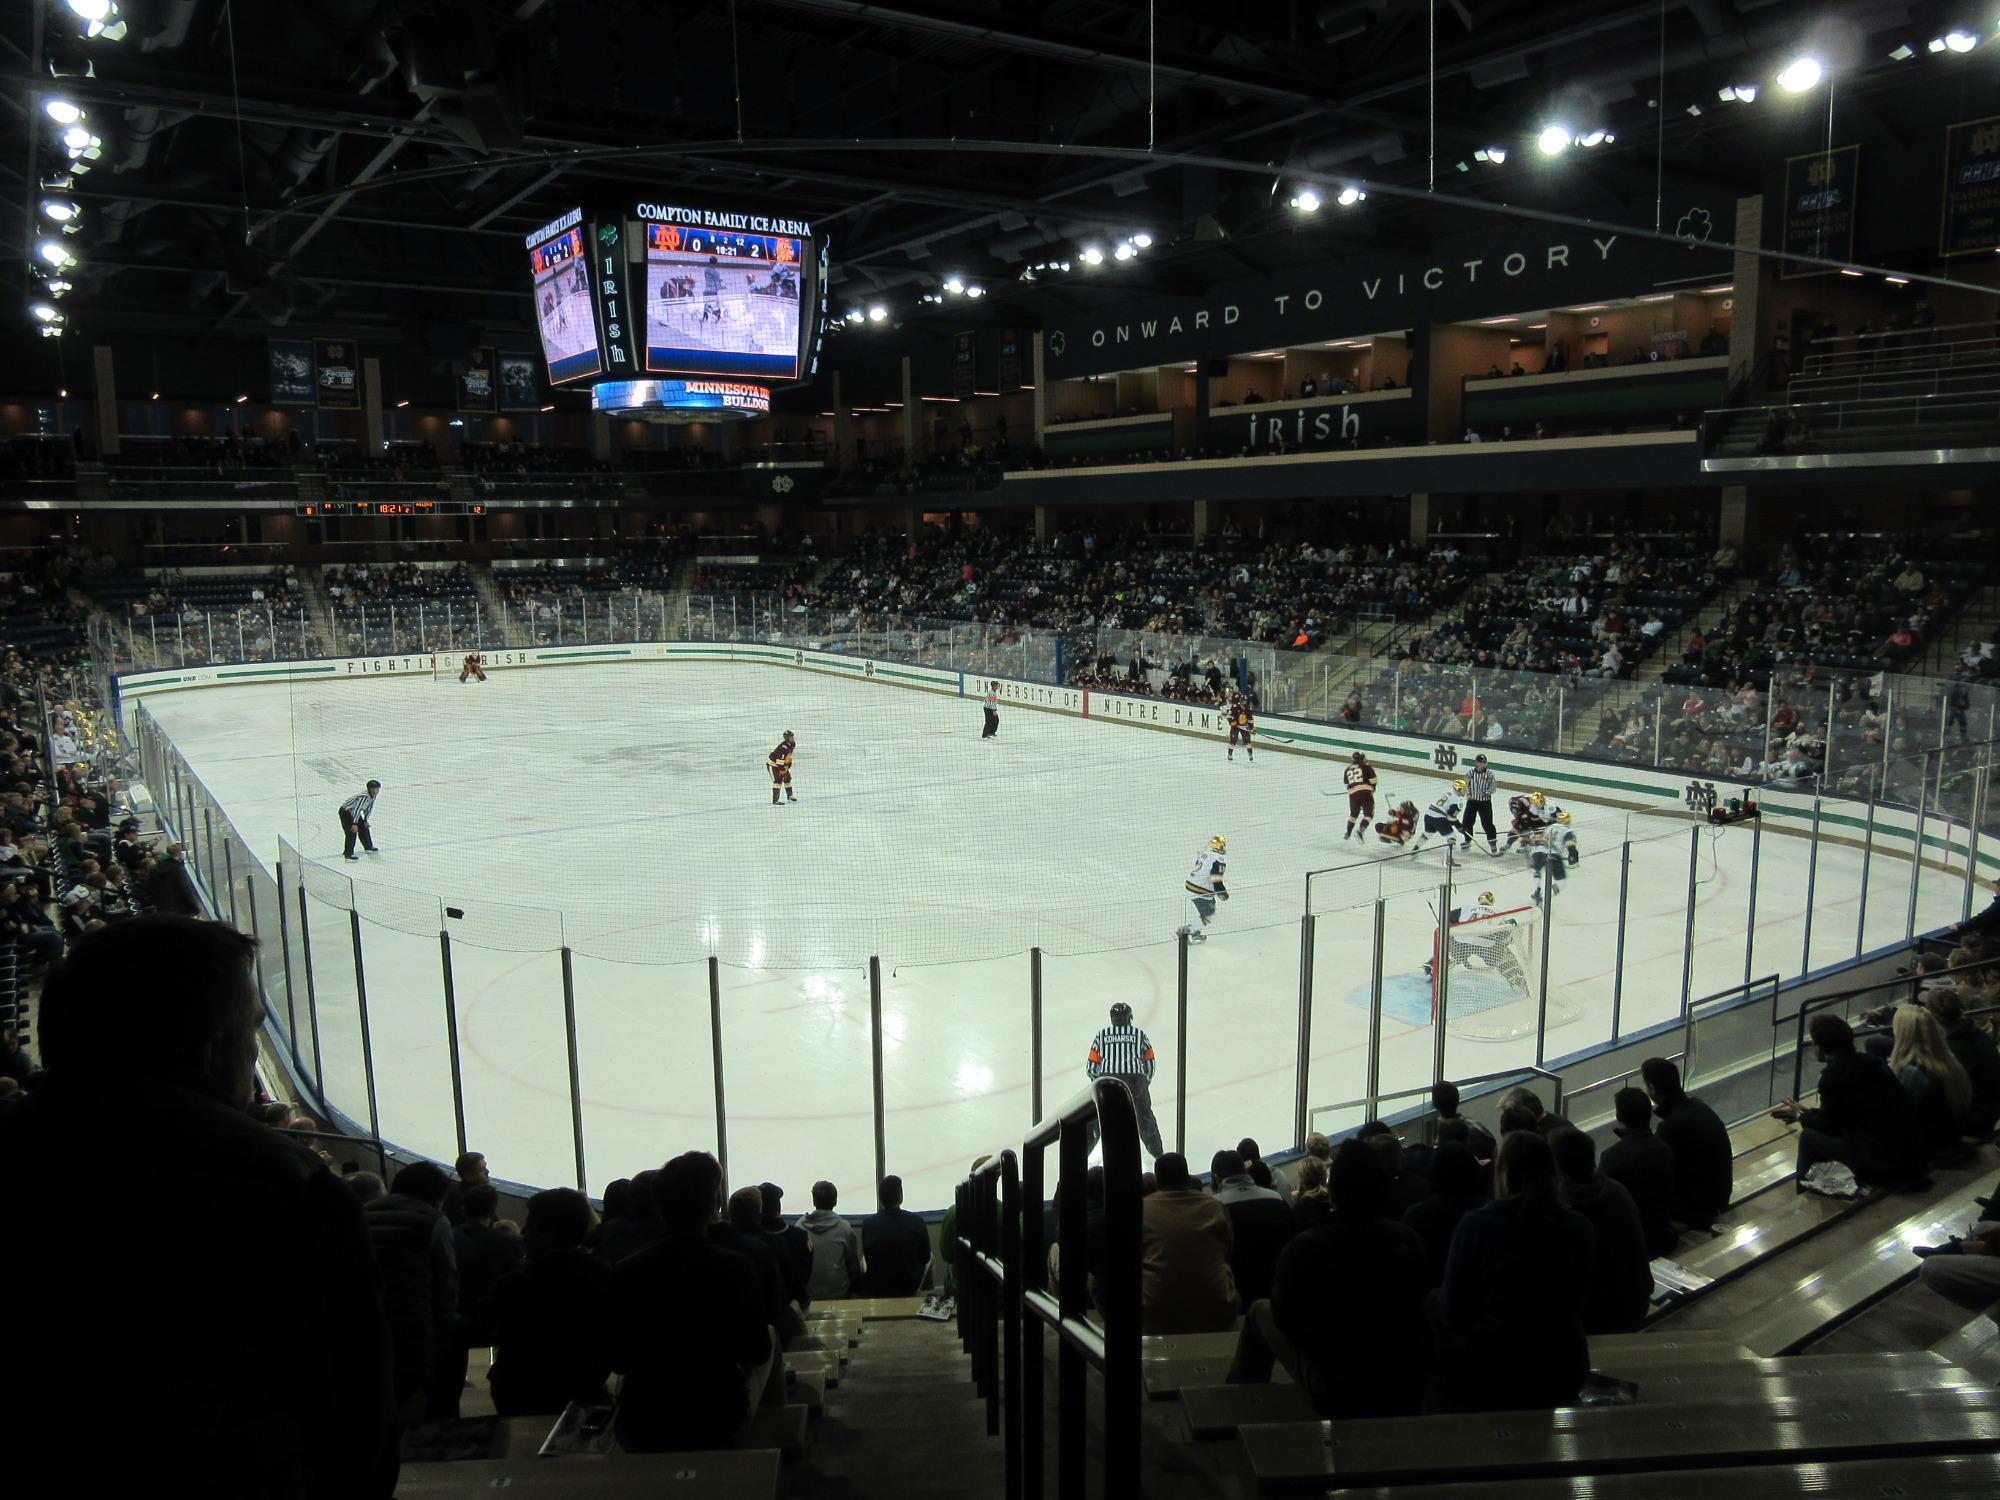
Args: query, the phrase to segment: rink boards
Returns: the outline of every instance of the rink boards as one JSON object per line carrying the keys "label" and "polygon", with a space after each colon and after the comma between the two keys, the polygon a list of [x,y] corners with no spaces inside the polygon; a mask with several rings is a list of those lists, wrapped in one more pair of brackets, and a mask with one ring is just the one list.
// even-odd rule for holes
{"label": "rink boards", "polygon": [[[1035,683],[841,653],[753,643],[654,642],[616,645],[498,649],[482,653],[488,672],[571,665],[630,663],[758,663],[977,701],[994,689],[1003,706],[1226,742],[1227,724],[1220,708]],[[1576,799],[1692,818],[1739,795],[1755,794],[1768,830],[1845,843],[1871,842],[1878,852],[1909,854],[1920,821],[1913,810],[1829,796],[1816,798],[1778,788],[1502,747],[1485,753],[1504,796],[1529,784]],[[1360,749],[1382,769],[1441,780],[1463,776],[1480,748],[1467,743],[1436,741],[1355,725],[1332,725],[1260,713],[1254,741],[1258,749],[1343,761]],[[116,684],[121,726],[126,702],[159,693],[235,685],[353,681],[358,692],[379,678],[432,675],[432,657],[428,652],[291,662],[218,664],[122,675]],[[1964,823],[1925,817],[1922,839],[1925,863],[1961,868],[1972,841]],[[1975,857],[1982,873],[2000,871],[2000,851],[1979,848]]]}

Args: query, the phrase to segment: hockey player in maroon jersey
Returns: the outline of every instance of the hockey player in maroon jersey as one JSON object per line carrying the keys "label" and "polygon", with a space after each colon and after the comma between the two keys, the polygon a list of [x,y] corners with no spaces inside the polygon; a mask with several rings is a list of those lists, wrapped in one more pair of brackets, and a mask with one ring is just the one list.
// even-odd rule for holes
{"label": "hockey player in maroon jersey", "polygon": [[795,737],[792,731],[787,730],[778,746],[768,755],[766,764],[772,780],[772,805],[779,805],[781,788],[785,802],[797,802],[792,790],[792,779],[791,768],[796,745]]}
{"label": "hockey player in maroon jersey", "polygon": [[1407,800],[1389,812],[1388,819],[1375,825],[1380,843],[1401,847],[1415,834],[1417,820],[1417,808],[1413,802]]}
{"label": "hockey player in maroon jersey", "polygon": [[1367,761],[1364,753],[1358,750],[1353,752],[1350,765],[1344,769],[1343,777],[1349,800],[1349,814],[1344,838],[1354,836],[1365,838],[1375,813],[1375,794],[1377,775],[1375,767]]}

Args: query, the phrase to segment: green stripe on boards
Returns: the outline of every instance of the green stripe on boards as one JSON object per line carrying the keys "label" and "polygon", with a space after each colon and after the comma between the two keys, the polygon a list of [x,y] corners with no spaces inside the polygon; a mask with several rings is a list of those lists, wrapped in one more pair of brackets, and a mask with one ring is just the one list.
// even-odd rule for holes
{"label": "green stripe on boards", "polygon": [[326,675],[335,673],[338,669],[331,665],[321,666],[290,666],[245,670],[221,670],[216,673],[216,680],[277,676]]}

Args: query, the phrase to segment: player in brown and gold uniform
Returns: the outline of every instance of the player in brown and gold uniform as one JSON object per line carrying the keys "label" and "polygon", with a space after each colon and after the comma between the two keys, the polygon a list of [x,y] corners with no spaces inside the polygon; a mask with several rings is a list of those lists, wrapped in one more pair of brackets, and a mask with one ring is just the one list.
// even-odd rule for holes
{"label": "player in brown and gold uniform", "polygon": [[470,679],[481,682],[486,680],[483,653],[473,652],[464,657],[458,680],[462,685]]}
{"label": "player in brown and gold uniform", "polygon": [[1377,784],[1376,768],[1367,761],[1364,753],[1358,750],[1352,753],[1350,765],[1344,769],[1343,777],[1349,800],[1349,814],[1343,838],[1357,836],[1365,839],[1375,812],[1374,796]]}
{"label": "player in brown and gold uniform", "polygon": [[766,764],[772,780],[772,805],[779,805],[781,788],[785,802],[797,802],[792,790],[791,768],[796,745],[794,733],[787,730],[778,746],[768,755]]}
{"label": "player in brown and gold uniform", "polygon": [[1389,812],[1388,820],[1375,825],[1380,843],[1403,846],[1416,831],[1417,811],[1414,803],[1407,800]]}
{"label": "player in brown and gold uniform", "polygon": [[1240,741],[1246,751],[1246,758],[1254,762],[1254,750],[1251,743],[1254,730],[1254,712],[1249,699],[1239,694],[1232,698],[1227,711],[1227,721],[1230,727],[1227,759],[1232,760],[1234,749]]}

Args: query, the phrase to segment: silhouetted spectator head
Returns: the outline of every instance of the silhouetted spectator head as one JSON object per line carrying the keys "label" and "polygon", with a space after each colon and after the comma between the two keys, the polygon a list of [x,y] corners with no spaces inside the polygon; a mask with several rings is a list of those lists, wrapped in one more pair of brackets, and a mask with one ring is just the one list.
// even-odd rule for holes
{"label": "silhouetted spectator head", "polygon": [[819,1180],[814,1183],[812,1190],[812,1197],[815,1210],[829,1211],[836,1207],[838,1199],[837,1187],[829,1181]]}
{"label": "silhouetted spectator head", "polygon": [[1448,1082],[1441,1082],[1433,1086],[1431,1097],[1434,1111],[1442,1120],[1457,1117],[1460,1099],[1459,1090],[1455,1084]]}
{"label": "silhouetted spectator head", "polygon": [[1614,1097],[1614,1111],[1618,1126],[1635,1131],[1649,1131],[1653,1104],[1646,1092],[1641,1089],[1628,1087],[1618,1090]]}
{"label": "silhouetted spectator head", "polygon": [[1377,1136],[1387,1136],[1393,1134],[1389,1126],[1377,1118],[1363,1123],[1355,1132],[1353,1139],[1364,1141]]}
{"label": "silhouetted spectator head", "polygon": [[1437,1126],[1437,1145],[1454,1144],[1464,1145],[1470,1153],[1471,1132],[1470,1123],[1461,1117],[1453,1117],[1442,1120]]}
{"label": "silhouetted spectator head", "polygon": [[1305,1154],[1309,1158],[1316,1158],[1322,1161],[1330,1161],[1332,1153],[1331,1143],[1324,1133],[1315,1131],[1308,1134],[1304,1143]]}
{"label": "silhouetted spectator head", "polygon": [[1294,1196],[1302,1197],[1316,1189],[1326,1189],[1329,1182],[1330,1160],[1308,1155],[1300,1160],[1297,1166],[1297,1187]]}
{"label": "silhouetted spectator head", "polygon": [[488,1222],[497,1216],[500,1194],[489,1184],[484,1183],[465,1189],[462,1198],[464,1219],[468,1222]]}
{"label": "silhouetted spectator head", "polygon": [[1185,1157],[1179,1152],[1168,1152],[1156,1158],[1153,1174],[1159,1191],[1186,1190],[1192,1186],[1192,1179]]}
{"label": "silhouetted spectator head", "polygon": [[619,1178],[608,1184],[603,1192],[603,1210],[606,1218],[623,1216],[629,1212],[632,1192],[632,1180],[627,1178]]}
{"label": "silhouetted spectator head", "polygon": [[250,972],[256,943],[226,924],[155,913],[84,932],[51,969],[45,981],[38,1022],[41,1060],[51,1075],[115,1074],[160,1077],[219,1096],[233,1106],[247,1108],[255,1095],[256,1038],[262,1009]]}
{"label": "silhouetted spectator head", "polygon": [[656,1185],[659,1169],[647,1169],[631,1178],[628,1215],[642,1227],[657,1228],[661,1221]]}
{"label": "silhouetted spectator head", "polygon": [[1430,1180],[1433,1193],[1454,1198],[1472,1198],[1480,1195],[1480,1166],[1467,1144],[1459,1141],[1444,1141],[1435,1148],[1430,1163]]}
{"label": "silhouetted spectator head", "polygon": [[1540,1122],[1547,1110],[1540,1099],[1533,1091],[1523,1087],[1517,1087],[1508,1091],[1502,1101],[1503,1111],[1514,1110],[1522,1112],[1532,1122]]}
{"label": "silhouetted spectator head", "polygon": [[1578,1183],[1589,1183],[1596,1175],[1596,1147],[1587,1134],[1573,1126],[1564,1125],[1549,1132],[1547,1140],[1556,1168],[1562,1178]]}
{"label": "silhouetted spectator head", "polygon": [[1641,1066],[1641,1076],[1646,1090],[1656,1105],[1668,1105],[1679,1102],[1685,1092],[1678,1067],[1668,1059],[1655,1057],[1644,1060]]}
{"label": "silhouetted spectator head", "polygon": [[387,1189],[381,1177],[376,1173],[364,1171],[355,1171],[344,1176],[342,1180],[360,1203],[365,1205],[386,1195]]}
{"label": "silhouetted spectator head", "polygon": [[759,1184],[759,1191],[763,1207],[763,1226],[768,1230],[775,1230],[783,1227],[782,1214],[783,1189],[775,1183],[765,1182]]}
{"label": "silhouetted spectator head", "polygon": [[663,1224],[669,1234],[701,1236],[715,1219],[720,1204],[721,1170],[715,1158],[704,1152],[690,1152],[669,1160],[660,1170],[652,1186]]}
{"label": "silhouetted spectator head", "polygon": [[1830,1012],[1823,1011],[1813,1017],[1809,1024],[1809,1036],[1822,1057],[1830,1057],[1855,1051],[1853,1031],[1845,1019]]}
{"label": "silhouetted spectator head", "polygon": [[763,1203],[761,1190],[753,1185],[735,1190],[728,1198],[726,1213],[727,1222],[732,1229],[747,1234],[759,1232],[762,1223]]}
{"label": "silhouetted spectator head", "polygon": [[402,1167],[396,1174],[391,1187],[392,1193],[413,1198],[434,1208],[440,1208],[450,1187],[450,1181],[443,1169],[433,1162],[420,1161]]}
{"label": "silhouetted spectator head", "polygon": [[1552,1193],[1555,1186],[1555,1164],[1548,1142],[1536,1131],[1528,1129],[1506,1133],[1500,1143],[1495,1165],[1495,1185],[1497,1198],[1508,1199]]}
{"label": "silhouetted spectator head", "polygon": [[1375,1155],[1385,1177],[1392,1181],[1401,1175],[1402,1145],[1394,1133],[1384,1133],[1367,1138],[1365,1143]]}
{"label": "silhouetted spectator head", "polygon": [[1211,1162],[1212,1184],[1218,1186],[1227,1178],[1243,1175],[1245,1168],[1243,1159],[1239,1153],[1225,1149],[1215,1153]]}
{"label": "silhouetted spectator head", "polygon": [[467,1187],[485,1183],[490,1180],[486,1159],[481,1152],[465,1152],[455,1160],[454,1171],[461,1184]]}
{"label": "silhouetted spectator head", "polygon": [[528,1200],[523,1242],[526,1254],[531,1258],[577,1248],[584,1244],[593,1226],[594,1216],[588,1198],[572,1188],[556,1188],[537,1193]]}
{"label": "silhouetted spectator head", "polygon": [[1380,1154],[1370,1143],[1357,1138],[1344,1142],[1336,1152],[1329,1170],[1329,1190],[1335,1211],[1345,1217],[1378,1217],[1386,1205],[1389,1185]]}
{"label": "silhouetted spectator head", "polygon": [[900,1209],[904,1200],[904,1190],[902,1181],[899,1176],[891,1174],[883,1177],[878,1187],[878,1203],[882,1209]]}
{"label": "silhouetted spectator head", "polygon": [[1939,988],[1927,991],[1920,1000],[1943,1027],[1950,1028],[1964,1019],[1964,1005],[1958,992],[1952,989]]}
{"label": "silhouetted spectator head", "polygon": [[1501,1137],[1524,1131],[1535,1132],[1540,1116],[1518,1104],[1509,1104],[1502,1108],[1498,1123]]}

